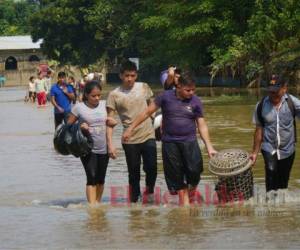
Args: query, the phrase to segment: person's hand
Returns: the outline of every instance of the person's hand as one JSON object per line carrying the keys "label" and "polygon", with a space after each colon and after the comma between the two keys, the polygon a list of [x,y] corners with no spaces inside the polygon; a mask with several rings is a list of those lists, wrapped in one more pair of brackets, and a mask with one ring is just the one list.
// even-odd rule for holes
{"label": "person's hand", "polygon": [[213,157],[216,153],[217,155],[217,151],[211,146],[210,145],[207,149],[208,154],[209,158]]}
{"label": "person's hand", "polygon": [[174,76],[175,75],[175,71],[176,67],[169,67],[168,70],[168,74]]}
{"label": "person's hand", "polygon": [[129,128],[127,128],[124,132],[122,136],[122,140],[123,142],[127,142],[131,136],[132,134],[132,130],[129,126]]}
{"label": "person's hand", "polygon": [[117,125],[117,121],[113,118],[111,117],[107,117],[106,124],[107,126],[112,127],[116,126]]}
{"label": "person's hand", "polygon": [[110,158],[115,159],[117,158],[117,149],[112,145],[108,145],[108,154]]}
{"label": "person's hand", "polygon": [[59,112],[60,113],[64,113],[64,109],[59,106],[57,108]]}
{"label": "person's hand", "polygon": [[257,157],[258,154],[256,153],[251,153],[249,159],[250,157],[251,162],[252,160],[252,165],[254,165],[256,163]]}
{"label": "person's hand", "polygon": [[63,86],[63,89],[62,89],[65,94],[68,94],[68,90],[66,86]]}
{"label": "person's hand", "polygon": [[87,123],[84,122],[81,124],[80,125],[81,130],[86,131],[90,130],[89,129],[89,127]]}

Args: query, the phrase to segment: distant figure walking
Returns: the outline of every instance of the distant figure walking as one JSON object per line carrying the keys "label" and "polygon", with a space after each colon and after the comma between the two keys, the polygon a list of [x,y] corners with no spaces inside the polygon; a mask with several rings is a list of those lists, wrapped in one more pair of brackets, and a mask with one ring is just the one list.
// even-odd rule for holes
{"label": "distant figure walking", "polygon": [[52,86],[50,92],[51,98],[51,102],[54,107],[54,111],[55,129],[59,125],[64,121],[65,122],[67,121],[67,117],[69,114],[71,110],[71,103],[75,98],[74,91],[73,93],[73,88],[69,85],[67,84],[66,80],[66,76],[65,72],[59,72],[58,75],[58,79],[57,83]]}
{"label": "distant figure walking", "polygon": [[28,94],[29,100],[33,103],[35,103],[36,95],[36,89],[35,78],[36,77],[32,76],[29,78],[28,89]]}
{"label": "distant figure walking", "polygon": [[75,97],[73,101],[71,102],[74,104],[76,104],[77,96],[77,86],[76,86],[77,84],[74,77],[73,76],[69,76],[67,81],[68,85],[70,85],[72,87],[74,94]]}
{"label": "distant figure walking", "polygon": [[47,101],[49,101],[50,103],[51,99],[50,92],[52,85],[52,71],[50,70],[48,70],[47,73],[44,78],[46,87],[47,88],[46,93]]}
{"label": "distant figure walking", "polygon": [[43,77],[42,71],[38,73],[38,77],[39,78],[35,79],[35,85],[37,97],[38,103],[38,107],[44,107],[46,104],[46,94],[47,88],[45,80]]}

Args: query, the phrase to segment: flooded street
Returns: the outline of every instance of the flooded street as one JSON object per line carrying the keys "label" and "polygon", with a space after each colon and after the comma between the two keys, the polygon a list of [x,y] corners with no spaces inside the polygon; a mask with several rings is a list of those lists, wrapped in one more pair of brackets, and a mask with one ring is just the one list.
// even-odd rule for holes
{"label": "flooded street", "polygon": [[[120,144],[121,126],[117,126],[113,139],[118,149],[118,159],[109,161],[102,207],[88,208],[85,196],[85,173],[79,159],[72,156],[64,156],[56,154],[52,143],[54,128],[53,108],[50,104],[45,108],[38,108],[33,104],[23,102],[25,90],[18,88],[0,88],[0,172],[0,249],[159,249],[213,249],[217,248],[232,249],[300,249],[300,141],[297,145],[296,156],[292,172],[288,191],[282,191],[277,198],[266,202],[264,182],[263,160],[261,154],[254,168],[255,197],[250,201],[239,205],[225,206],[213,204],[204,193],[206,189],[214,190],[215,177],[208,172],[208,158],[205,150],[203,151],[205,166],[199,188],[204,197],[204,203],[190,208],[179,208],[174,198],[165,196],[166,186],[163,176],[159,141],[157,144],[158,148],[159,171],[157,181],[157,189],[156,204],[150,205],[139,204],[131,206],[127,204],[126,196],[128,179],[125,158]],[[214,98],[204,97],[205,115],[214,147],[218,150],[233,148],[240,148],[249,152],[252,147],[252,139],[254,128],[252,121],[252,113],[256,102],[254,98],[246,101],[242,97],[232,104],[222,105],[214,102]],[[300,139],[300,123],[298,122],[298,142]],[[117,199],[112,201],[112,196],[117,192]],[[144,187],[144,175],[142,179]]]}

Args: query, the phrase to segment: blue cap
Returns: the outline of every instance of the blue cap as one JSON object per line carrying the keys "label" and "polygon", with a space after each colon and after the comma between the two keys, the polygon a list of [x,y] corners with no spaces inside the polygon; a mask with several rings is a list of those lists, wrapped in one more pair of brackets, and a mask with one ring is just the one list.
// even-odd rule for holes
{"label": "blue cap", "polygon": [[288,83],[287,82],[284,78],[280,77],[279,77],[276,75],[272,75],[270,82],[269,82],[267,90],[271,92],[275,92],[279,91],[280,88],[284,86],[284,85]]}

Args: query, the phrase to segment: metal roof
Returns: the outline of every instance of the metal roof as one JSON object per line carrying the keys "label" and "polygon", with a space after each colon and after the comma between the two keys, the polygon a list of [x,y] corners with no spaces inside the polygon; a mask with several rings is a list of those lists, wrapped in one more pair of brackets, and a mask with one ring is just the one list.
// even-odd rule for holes
{"label": "metal roof", "polygon": [[33,49],[40,49],[40,44],[42,43],[42,39],[39,40],[35,43],[32,42],[31,36],[0,36],[0,50],[14,50]]}

